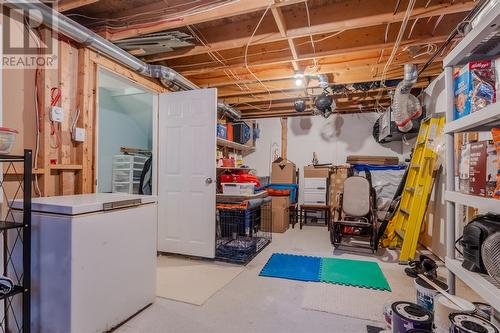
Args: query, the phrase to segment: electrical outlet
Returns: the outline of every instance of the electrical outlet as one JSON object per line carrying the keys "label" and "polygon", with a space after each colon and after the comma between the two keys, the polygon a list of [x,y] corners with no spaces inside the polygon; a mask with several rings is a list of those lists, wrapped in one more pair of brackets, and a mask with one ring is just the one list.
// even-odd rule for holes
{"label": "electrical outlet", "polygon": [[73,141],[80,142],[84,142],[85,140],[85,130],[84,128],[80,128],[76,127],[73,132],[73,133],[72,137]]}
{"label": "electrical outlet", "polygon": [[52,106],[51,108],[50,117],[51,121],[60,123],[63,121],[64,117],[64,112],[63,108],[55,106]]}

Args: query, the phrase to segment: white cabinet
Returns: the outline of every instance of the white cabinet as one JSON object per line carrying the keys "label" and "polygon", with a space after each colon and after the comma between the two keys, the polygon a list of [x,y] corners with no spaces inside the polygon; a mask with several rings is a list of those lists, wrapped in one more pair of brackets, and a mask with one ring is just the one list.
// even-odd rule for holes
{"label": "white cabinet", "polygon": [[305,205],[327,205],[327,178],[304,178],[304,198],[303,200]]}

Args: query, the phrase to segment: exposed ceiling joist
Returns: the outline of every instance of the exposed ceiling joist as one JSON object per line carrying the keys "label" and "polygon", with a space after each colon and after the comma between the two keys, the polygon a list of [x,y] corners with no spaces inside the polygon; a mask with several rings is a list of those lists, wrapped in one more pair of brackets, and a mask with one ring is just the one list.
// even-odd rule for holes
{"label": "exposed ceiling joist", "polygon": [[[239,80],[229,78],[223,74],[209,74],[190,77],[195,83],[202,87],[220,87],[230,85],[238,85],[256,82],[255,75],[261,80],[265,82],[271,80],[288,79],[294,75],[293,68],[284,66],[277,67],[275,66],[263,67],[254,70],[253,75],[243,71],[237,74]],[[329,83],[336,84],[363,82],[373,81],[379,79],[382,71],[376,71],[377,68],[381,68],[385,64],[377,64],[373,65],[366,61],[366,59],[330,64],[320,64],[315,74],[332,74],[333,80]],[[395,63],[393,68],[388,71],[387,78],[398,78],[402,77],[404,61]],[[431,65],[422,75],[425,76],[432,76],[436,72],[440,73],[442,70],[442,63],[438,62]],[[425,59],[414,59],[414,63],[419,64],[425,62]]]}
{"label": "exposed ceiling joist", "polygon": [[[382,23],[392,23],[402,22],[404,12],[393,14],[394,9],[392,1],[359,0],[351,3],[333,3],[322,13],[316,15],[334,15],[328,22],[316,25],[288,29],[284,38],[280,32],[256,33],[251,44],[263,44],[286,39],[304,37],[314,34],[323,34],[380,25]],[[224,39],[220,39],[221,33],[217,27],[212,27],[210,32],[215,35],[204,34],[209,44],[208,46],[199,46],[186,50],[179,50],[144,58],[146,61],[153,62],[206,53],[210,51],[219,51],[246,46],[248,42],[248,36],[237,36],[236,32],[244,30],[243,28],[221,26],[220,29],[226,31]],[[475,6],[475,2],[471,0],[456,1],[452,4],[448,3],[433,4],[426,8],[421,4],[413,10],[412,19],[419,18],[427,18],[436,16],[467,12]],[[250,22],[242,22],[238,24],[248,25]],[[230,38],[230,34],[235,34],[235,38]]]}
{"label": "exposed ceiling joist", "polygon": [[[326,58],[334,58],[339,59],[339,62],[344,62],[350,59],[357,59],[369,53],[377,53],[370,58],[366,57],[367,60],[375,57],[375,64],[380,57],[380,50],[385,49],[389,49],[394,46],[394,42],[383,43],[377,39],[365,35],[359,38],[359,45],[351,47],[347,46],[340,39],[339,43],[332,43],[332,48],[323,50],[317,53],[302,54],[298,57],[297,61],[303,61],[315,59],[320,60]],[[267,65],[285,65],[291,62],[290,56],[269,57],[269,54],[262,57],[254,58],[249,58],[248,65],[241,60],[231,62],[226,66],[210,66],[206,65],[196,69],[190,69],[189,63],[185,63],[178,65],[170,66],[183,74],[183,75],[188,76],[207,75],[207,73],[223,72],[225,70],[239,70],[247,66],[252,67]],[[401,48],[431,44],[439,44],[445,41],[447,37],[446,35],[432,36],[429,35],[405,41],[401,44]],[[387,55],[380,60],[384,60],[389,56],[387,51]]]}
{"label": "exposed ceiling joist", "polygon": [[61,12],[65,12],[74,9],[88,5],[98,2],[100,0],[60,0],[57,5],[57,9]]}
{"label": "exposed ceiling joist", "polygon": [[298,54],[296,49],[294,43],[293,39],[287,37],[287,31],[288,31],[283,14],[281,8],[274,6],[271,7],[272,13],[282,38],[286,38],[289,45],[290,50],[292,57],[291,63],[295,71],[299,71],[300,68],[297,61],[298,59]]}
{"label": "exposed ceiling joist", "polygon": [[[239,94],[235,93],[229,94],[223,92],[228,91],[226,86],[224,90],[218,89],[218,94],[219,98],[240,97],[251,95],[254,96],[264,95],[262,96],[264,97],[268,96],[269,92],[273,93],[276,92],[285,92],[292,95],[297,94],[304,89],[302,88],[298,89],[294,84],[293,80],[282,80],[278,81],[272,81],[267,87],[271,90],[268,92],[265,90],[257,90],[259,84],[254,84],[256,90],[252,92],[248,92],[245,94],[240,91]],[[354,98],[358,96],[363,96],[367,93],[371,93],[381,91],[379,90],[386,91],[394,90],[396,87],[389,87],[382,89],[372,89],[366,92],[355,92],[349,93],[349,96]],[[426,77],[421,77],[413,87],[416,88],[424,88],[428,85],[432,78]],[[320,89],[317,84],[310,85],[306,88],[309,90],[316,90]],[[247,106],[243,106],[238,109],[243,110],[247,108]],[[293,100],[293,98],[289,100]]]}
{"label": "exposed ceiling joist", "polygon": [[[197,24],[199,23],[221,19],[228,17],[250,13],[264,10],[269,6],[273,4],[278,7],[303,2],[306,0],[285,0],[274,3],[274,0],[247,0],[243,1],[236,1],[219,7],[215,10],[206,11],[182,17],[178,20],[164,21],[160,21],[147,27],[140,28],[121,31],[115,33],[111,32],[105,33],[106,37],[113,41],[141,35],[178,28],[184,26]],[[157,9],[160,13],[163,8],[157,5],[163,2],[158,2],[130,10],[117,13],[115,17],[122,17],[150,11]],[[165,7],[164,2],[163,7]]]}

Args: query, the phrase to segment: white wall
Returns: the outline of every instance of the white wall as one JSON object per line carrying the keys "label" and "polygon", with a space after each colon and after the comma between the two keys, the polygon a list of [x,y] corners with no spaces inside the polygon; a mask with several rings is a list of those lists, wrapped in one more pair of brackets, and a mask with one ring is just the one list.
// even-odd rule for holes
{"label": "white wall", "polygon": [[99,91],[99,114],[98,125],[99,129],[98,142],[98,182],[97,186],[98,192],[111,192],[112,188],[112,159],[113,155],[120,154],[120,148],[124,146],[137,148],[152,149],[152,142],[153,132],[152,128],[153,106],[153,94],[142,94],[124,95],[113,97],[113,92],[102,87]]}
{"label": "white wall", "polygon": [[[445,175],[444,170],[445,168],[444,153],[441,160],[442,166],[441,172],[437,174],[433,191],[430,198],[425,223],[425,229],[420,238],[420,242],[440,258],[444,258],[446,251],[445,229],[446,217],[446,207],[444,198],[445,188]],[[440,113],[445,113],[446,109],[446,98],[444,73],[430,83],[424,92],[424,103],[427,114]],[[413,147],[413,143],[408,150],[408,154]]]}
{"label": "white wall", "polygon": [[[347,155],[363,155],[396,156],[402,158],[403,147],[401,142],[395,142],[382,146],[375,141],[372,135],[373,126],[379,115],[375,113],[335,115],[327,119],[318,116],[310,117],[294,117],[288,119],[288,145],[287,149],[288,159],[296,164],[300,171],[300,183],[303,183],[303,167],[311,164],[313,152],[317,153],[319,163],[345,164]],[[257,119],[261,132],[261,136],[256,143],[256,151],[245,158],[245,163],[256,169],[259,176],[269,176],[270,148],[273,143],[281,144],[281,126],[279,118]]]}
{"label": "white wall", "polygon": [[251,167],[256,169],[258,176],[270,176],[270,167],[272,160],[272,150],[277,150],[279,156],[281,151],[281,124],[279,118],[264,118],[256,121],[260,129],[260,137],[255,144],[255,152],[245,157],[244,162]]}

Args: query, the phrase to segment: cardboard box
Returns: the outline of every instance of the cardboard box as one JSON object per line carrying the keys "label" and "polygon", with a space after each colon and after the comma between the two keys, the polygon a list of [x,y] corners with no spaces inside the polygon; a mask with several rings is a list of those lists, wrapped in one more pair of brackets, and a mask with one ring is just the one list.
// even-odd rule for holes
{"label": "cardboard box", "polygon": [[486,196],[490,198],[494,198],[495,191],[497,184],[498,162],[499,160],[498,151],[495,146],[494,141],[488,141],[486,152],[487,156],[486,165]]}
{"label": "cardboard box", "polygon": [[331,167],[316,167],[312,165],[308,166],[304,166],[304,178],[328,178],[331,170]]}
{"label": "cardboard box", "polygon": [[470,144],[470,155],[469,178],[469,194],[485,197],[493,197],[494,190],[496,185],[496,175],[497,167],[496,163],[497,159],[496,151],[494,146],[493,141],[482,141]]}
{"label": "cardboard box", "polygon": [[458,119],[480,110],[486,106],[496,101],[496,81],[494,64],[489,60],[483,61],[471,62],[456,70],[454,74],[454,95],[455,99],[454,108],[454,118]]}
{"label": "cardboard box", "polygon": [[271,183],[278,184],[294,184],[297,182],[296,175],[296,166],[293,162],[279,158],[273,162],[272,166],[271,175]]}
{"label": "cardboard box", "polygon": [[290,221],[289,214],[290,200],[288,196],[277,196],[272,198],[272,232],[283,233],[288,230]]}

